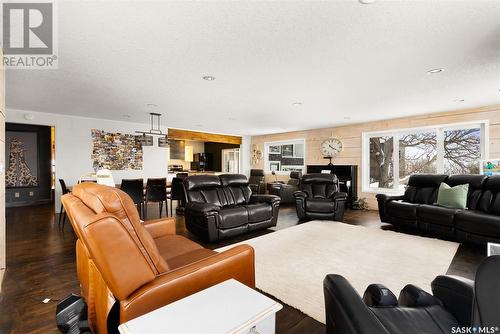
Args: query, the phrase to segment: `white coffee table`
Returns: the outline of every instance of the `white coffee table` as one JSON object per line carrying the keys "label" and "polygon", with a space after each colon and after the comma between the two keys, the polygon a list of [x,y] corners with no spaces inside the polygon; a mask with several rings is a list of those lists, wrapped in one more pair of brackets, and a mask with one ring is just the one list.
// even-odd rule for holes
{"label": "white coffee table", "polygon": [[213,334],[232,333],[251,333],[270,334],[275,333],[275,313],[281,309],[282,305],[237,281],[231,279],[141,316],[120,325],[119,330],[121,334],[141,334],[194,333]]}

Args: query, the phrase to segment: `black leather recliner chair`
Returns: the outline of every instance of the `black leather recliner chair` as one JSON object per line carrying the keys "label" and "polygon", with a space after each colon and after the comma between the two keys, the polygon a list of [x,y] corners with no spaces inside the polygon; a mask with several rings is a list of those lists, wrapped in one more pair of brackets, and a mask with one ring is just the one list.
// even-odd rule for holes
{"label": "black leather recliner chair", "polygon": [[250,177],[248,181],[250,188],[251,189],[253,193],[260,194],[265,194],[266,190],[265,185],[265,174],[264,170],[260,169],[251,169],[250,173]]}
{"label": "black leather recliner chair", "polygon": [[[462,242],[471,242],[479,244],[484,244],[488,242],[500,242],[500,176],[466,175],[438,175],[422,174],[411,176],[405,194],[401,196],[388,196],[384,194],[377,194],[379,213],[382,222],[390,223],[396,226],[409,227],[415,230]],[[459,209],[447,208],[435,205],[439,187],[442,181],[451,186],[462,184],[469,184],[467,199],[467,209]]]}
{"label": "black leather recliner chair", "polygon": [[200,175],[190,176],[183,180],[183,184],[186,197],[185,218],[186,226],[189,231],[206,241],[213,242],[260,229],[276,226],[280,200],[278,196],[253,194],[245,175],[235,174],[226,174],[221,176],[209,175]]}
{"label": "black leather recliner chair", "polygon": [[342,222],[346,204],[347,194],[343,192],[339,192],[339,185],[337,176],[334,174],[322,174],[314,173],[304,175],[301,180],[300,185],[300,190],[294,193],[296,204],[297,215],[300,220],[317,219],[328,219]]}
{"label": "black leather recliner chair", "polygon": [[[345,278],[339,275],[327,275],[324,281],[324,288],[327,334],[403,334],[440,333],[445,334],[466,332],[458,331],[459,327],[473,327],[490,328],[485,333],[499,332],[495,329],[500,327],[500,279],[500,255],[487,257],[479,267],[474,281],[455,276],[437,276],[432,283],[433,296],[413,285],[408,285],[402,290],[398,300],[389,289],[379,284],[372,284],[366,290],[362,299]],[[480,333],[479,328],[474,331],[470,328],[471,333]]]}
{"label": "black leather recliner chair", "polygon": [[290,178],[286,184],[282,184],[278,183],[277,184],[273,184],[269,190],[269,194],[275,195],[280,197],[281,201],[280,202],[281,204],[288,203],[294,203],[295,201],[294,193],[299,190],[300,181],[302,173],[298,171],[292,171],[290,174]]}

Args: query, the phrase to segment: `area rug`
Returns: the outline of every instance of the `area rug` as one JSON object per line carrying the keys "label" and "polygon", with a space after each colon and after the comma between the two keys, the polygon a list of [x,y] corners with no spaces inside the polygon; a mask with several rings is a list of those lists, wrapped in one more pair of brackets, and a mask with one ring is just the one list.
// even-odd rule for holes
{"label": "area rug", "polygon": [[445,274],[460,244],[441,240],[370,228],[329,221],[312,221],[242,242],[250,245],[255,249],[256,259],[256,284],[257,288],[300,310],[318,321],[325,323],[325,317],[322,279],[329,273],[339,274],[345,276],[361,296],[370,283],[383,283],[397,295],[406,284],[412,283],[430,292],[430,283],[438,275]]}

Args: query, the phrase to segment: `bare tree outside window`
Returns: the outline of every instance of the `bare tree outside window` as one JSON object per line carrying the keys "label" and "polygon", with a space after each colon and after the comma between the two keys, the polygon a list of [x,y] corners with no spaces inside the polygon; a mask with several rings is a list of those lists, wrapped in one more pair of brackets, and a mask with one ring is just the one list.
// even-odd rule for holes
{"label": "bare tree outside window", "polygon": [[[482,133],[484,125],[479,124],[467,127],[438,127],[431,129],[415,129],[408,132],[394,132],[385,134],[373,134],[369,136],[369,179],[367,183],[368,188],[403,190],[408,182],[410,176],[414,174],[431,173],[429,174],[444,173],[449,175],[456,174],[479,174],[483,150]],[[399,169],[394,172],[394,168]],[[393,151],[397,152],[396,156]]]}
{"label": "bare tree outside window", "polygon": [[423,133],[418,133],[402,135],[399,140],[399,185],[406,185],[410,176],[413,174],[428,173],[437,173],[437,147],[436,132],[427,132]]}
{"label": "bare tree outside window", "polygon": [[469,129],[444,130],[444,170],[446,174],[479,174],[480,170],[481,150],[481,128],[473,128]]}
{"label": "bare tree outside window", "polygon": [[370,137],[370,187],[381,188],[393,188],[394,182],[394,167],[393,158],[394,138],[391,136],[382,136],[378,137]]}

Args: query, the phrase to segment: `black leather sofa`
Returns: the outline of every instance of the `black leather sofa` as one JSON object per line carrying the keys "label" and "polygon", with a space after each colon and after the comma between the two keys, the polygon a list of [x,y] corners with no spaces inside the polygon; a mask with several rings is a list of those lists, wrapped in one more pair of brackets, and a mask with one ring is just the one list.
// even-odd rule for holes
{"label": "black leather sofa", "polygon": [[294,193],[297,215],[300,220],[319,219],[325,219],[338,221],[342,222],[346,204],[347,194],[343,192],[339,192],[339,183],[336,174],[328,174],[312,173],[303,176],[300,183],[299,190]]}
{"label": "black leather sofa", "polygon": [[272,185],[269,190],[269,194],[278,196],[281,200],[280,204],[291,203],[295,202],[294,192],[299,191],[300,180],[302,176],[302,173],[298,171],[291,171],[290,174],[290,178],[286,184],[278,183]]}
{"label": "black leather sofa", "polygon": [[[405,194],[400,196],[389,196],[382,194],[377,195],[380,218],[384,222],[390,223],[397,226],[406,227],[448,239],[464,242],[471,242],[483,244],[489,241],[494,242],[500,242],[500,176],[466,175],[438,175],[422,174],[411,176]],[[469,184],[469,190],[467,198],[467,209],[453,209],[434,205],[437,199],[438,189],[442,181],[451,186],[462,184]]]}
{"label": "black leather sofa", "polygon": [[[391,291],[381,284],[372,284],[366,290],[362,299],[345,278],[339,275],[327,275],[323,283],[324,289],[327,334],[379,334],[464,333],[468,327],[471,333],[480,333],[479,328],[490,328],[482,329],[483,333],[494,333],[500,324],[500,255],[487,257],[479,267],[474,281],[456,276],[437,276],[432,283],[432,295],[411,284],[406,286],[401,292],[398,300]],[[476,326],[476,332],[471,328]]]}
{"label": "black leather sofa", "polygon": [[278,196],[253,194],[245,175],[235,174],[226,174],[221,176],[209,175],[198,175],[186,177],[183,182],[184,190],[186,197],[185,218],[186,226],[189,231],[206,241],[213,242],[239,235],[252,231],[275,226],[277,222],[280,200]]}

